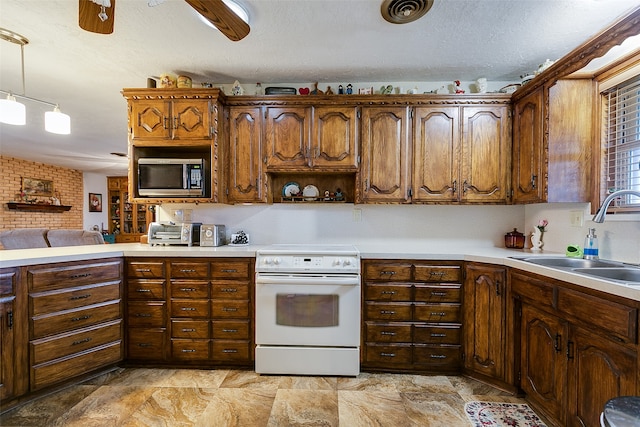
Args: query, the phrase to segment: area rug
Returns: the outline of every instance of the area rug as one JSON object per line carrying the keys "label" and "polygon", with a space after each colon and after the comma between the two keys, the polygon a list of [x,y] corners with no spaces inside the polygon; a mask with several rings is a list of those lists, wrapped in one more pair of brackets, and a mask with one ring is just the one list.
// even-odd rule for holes
{"label": "area rug", "polygon": [[465,404],[465,412],[474,427],[547,427],[527,404],[522,404],[491,402],[472,401]]}

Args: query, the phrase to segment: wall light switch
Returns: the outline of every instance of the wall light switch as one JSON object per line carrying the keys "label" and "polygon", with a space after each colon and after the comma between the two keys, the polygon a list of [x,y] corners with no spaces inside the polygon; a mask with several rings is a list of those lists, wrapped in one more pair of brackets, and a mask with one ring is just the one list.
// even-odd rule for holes
{"label": "wall light switch", "polygon": [[354,223],[355,222],[360,222],[362,218],[362,213],[361,209],[353,209],[352,215]]}
{"label": "wall light switch", "polygon": [[571,226],[576,227],[582,227],[584,224],[584,215],[583,211],[570,211],[570,222]]}

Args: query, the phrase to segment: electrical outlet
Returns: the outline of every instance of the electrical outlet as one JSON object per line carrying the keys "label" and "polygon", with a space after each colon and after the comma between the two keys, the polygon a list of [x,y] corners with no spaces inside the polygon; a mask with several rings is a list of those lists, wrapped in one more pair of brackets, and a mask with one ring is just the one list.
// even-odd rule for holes
{"label": "electrical outlet", "polygon": [[583,211],[570,211],[570,222],[571,226],[576,227],[582,227],[584,224],[584,215]]}
{"label": "electrical outlet", "polygon": [[362,218],[362,213],[361,209],[353,209],[352,216],[354,222],[360,222]]}

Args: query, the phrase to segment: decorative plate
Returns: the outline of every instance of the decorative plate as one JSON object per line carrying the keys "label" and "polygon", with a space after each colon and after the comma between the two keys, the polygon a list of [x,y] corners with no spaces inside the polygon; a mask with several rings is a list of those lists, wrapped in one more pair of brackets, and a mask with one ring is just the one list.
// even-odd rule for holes
{"label": "decorative plate", "polygon": [[306,200],[313,200],[318,197],[319,197],[319,192],[318,188],[313,185],[309,185],[305,186],[302,193]]}
{"label": "decorative plate", "polygon": [[300,188],[298,183],[294,182],[287,182],[283,187],[282,191],[282,195],[285,197],[290,197],[301,194],[300,193]]}

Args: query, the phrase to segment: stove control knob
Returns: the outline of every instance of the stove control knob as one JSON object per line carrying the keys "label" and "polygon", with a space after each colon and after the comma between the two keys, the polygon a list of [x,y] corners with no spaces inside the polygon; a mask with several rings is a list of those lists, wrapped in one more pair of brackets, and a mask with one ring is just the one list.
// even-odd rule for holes
{"label": "stove control knob", "polygon": [[276,256],[273,260],[273,264],[278,265],[281,263],[281,259],[277,257]]}
{"label": "stove control knob", "polygon": [[271,258],[270,258],[267,257],[263,259],[263,263],[267,265],[271,264],[272,261]]}
{"label": "stove control knob", "polygon": [[333,265],[336,266],[340,266],[342,262],[343,261],[339,258],[337,258],[333,261]]}
{"label": "stove control knob", "polygon": [[344,260],[343,264],[344,266],[348,266],[351,265],[351,260],[347,258],[347,259]]}

